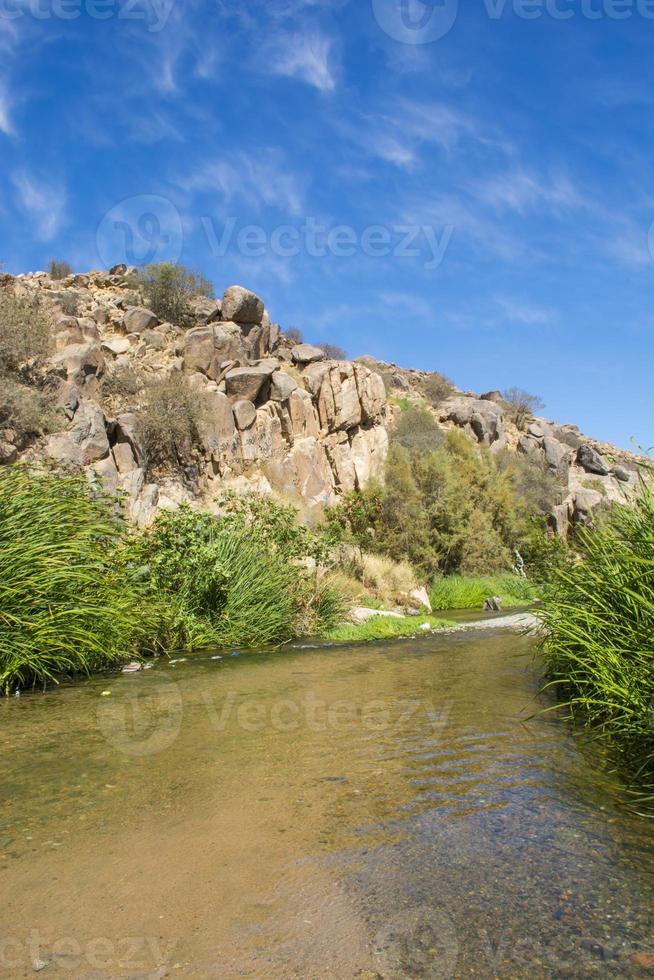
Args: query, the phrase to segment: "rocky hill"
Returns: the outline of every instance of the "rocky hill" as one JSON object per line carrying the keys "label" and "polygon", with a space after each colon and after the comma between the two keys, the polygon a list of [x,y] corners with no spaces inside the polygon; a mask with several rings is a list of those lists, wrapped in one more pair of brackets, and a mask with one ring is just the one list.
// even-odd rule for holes
{"label": "rocky hill", "polygon": [[[108,272],[92,272],[54,281],[46,272],[1,277],[1,288],[18,298],[38,298],[51,323],[54,348],[38,370],[37,383],[54,392],[58,420],[47,435],[24,446],[10,426],[0,432],[0,462],[10,463],[20,458],[46,458],[100,478],[108,489],[124,492],[131,518],[143,527],[159,509],[190,500],[208,507],[227,489],[274,492],[300,500],[308,507],[334,503],[339,494],[383,478],[393,416],[403,398],[427,405],[444,428],[457,427],[494,452],[505,449],[541,459],[560,480],[562,501],[550,516],[553,528],[563,535],[572,521],[584,521],[605,499],[616,499],[636,484],[638,457],[583,436],[574,425],[559,425],[533,415],[516,427],[498,391],[478,396],[449,387],[437,404],[424,397],[429,374],[363,358],[355,362],[329,359],[319,347],[291,342],[269,316],[260,297],[240,286],[229,287],[220,301],[197,296],[192,302],[192,322],[182,327],[163,321],[139,302],[137,270],[118,265]],[[147,386],[168,380],[190,391],[203,407],[190,457],[172,467],[150,465],[140,432],[139,415]],[[125,375],[137,380],[131,387],[117,383]]]}

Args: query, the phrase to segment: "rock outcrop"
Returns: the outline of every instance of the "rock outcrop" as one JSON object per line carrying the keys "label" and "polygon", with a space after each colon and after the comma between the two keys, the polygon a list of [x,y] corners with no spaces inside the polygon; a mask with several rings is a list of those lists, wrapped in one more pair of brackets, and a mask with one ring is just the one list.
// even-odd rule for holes
{"label": "rock outcrop", "polygon": [[[258,296],[242,286],[230,286],[219,300],[197,296],[191,303],[193,322],[182,327],[163,321],[137,299],[137,271],[120,264],[107,272],[92,272],[55,282],[45,273],[2,277],[1,287],[19,296],[39,299],[51,319],[54,347],[42,375],[55,395],[60,430],[24,449],[9,430],[0,430],[0,463],[11,463],[22,457],[50,460],[85,472],[89,478],[125,495],[132,519],[143,527],[161,507],[175,507],[185,499],[209,508],[224,490],[274,492],[302,499],[305,506],[334,504],[339,494],[383,480],[388,449],[388,429],[398,408],[387,402],[386,389],[427,405],[423,392],[430,375],[361,357],[357,362],[329,359],[321,348],[287,341]],[[576,427],[529,416],[517,429],[498,390],[477,395],[446,386],[446,398],[429,408],[442,429],[457,428],[492,453],[514,452],[540,462],[560,486],[560,499],[549,516],[552,531],[564,535],[572,524],[591,522],[593,513],[607,501],[625,499],[637,485],[639,457],[585,437]],[[142,389],[162,381],[189,388],[204,408],[198,419],[195,445],[185,466],[149,472],[139,431]],[[139,382],[121,391],[115,380],[130,372]]]}
{"label": "rock outcrop", "polygon": [[[125,494],[131,516],[140,526],[148,523],[159,508],[190,500],[209,507],[224,489],[276,492],[301,499],[305,505],[334,504],[342,491],[364,487],[371,479],[383,479],[388,444],[386,395],[382,379],[363,364],[328,360],[322,350],[307,344],[286,344],[258,296],[241,286],[230,286],[219,301],[199,298],[193,304],[196,322],[184,328],[163,321],[143,305],[134,305],[135,270],[119,266],[107,272],[93,272],[54,282],[45,272],[4,279],[4,287],[19,295],[40,298],[53,323],[54,347],[43,373],[56,380],[61,429],[31,447],[24,455],[84,471],[91,480],[101,479],[107,489]],[[185,472],[146,472],[144,447],[140,443],[138,418],[141,390],[113,397],[112,379],[129,370],[146,386],[159,381],[187,382],[204,408],[198,423],[199,439]],[[16,447],[4,441],[0,460],[13,461],[20,455]]]}

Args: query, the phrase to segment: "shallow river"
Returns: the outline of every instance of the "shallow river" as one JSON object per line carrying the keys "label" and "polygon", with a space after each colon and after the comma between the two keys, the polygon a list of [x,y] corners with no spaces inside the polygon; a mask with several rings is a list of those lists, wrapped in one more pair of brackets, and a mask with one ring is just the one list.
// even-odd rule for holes
{"label": "shallow river", "polygon": [[50,693],[0,702],[3,751],[0,760],[0,976],[118,977],[391,978],[639,976],[633,955],[654,950],[654,827],[622,806],[619,785],[602,773],[601,759],[573,738],[554,714],[536,715],[538,679],[528,640],[499,630],[357,647],[309,648],[213,659],[207,654],[133,675],[110,675]]}

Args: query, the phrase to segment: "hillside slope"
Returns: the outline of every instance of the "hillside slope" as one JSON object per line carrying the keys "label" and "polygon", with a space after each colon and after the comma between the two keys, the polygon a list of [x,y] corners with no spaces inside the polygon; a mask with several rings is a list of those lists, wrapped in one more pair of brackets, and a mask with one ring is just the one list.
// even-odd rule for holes
{"label": "hillside slope", "polygon": [[[4,294],[22,301],[37,300],[51,326],[51,347],[43,361],[20,365],[12,382],[0,377],[0,384],[24,383],[52,393],[56,409],[45,436],[29,439],[15,430],[9,413],[0,432],[0,462],[39,458],[82,469],[110,489],[124,492],[130,517],[141,526],[150,522],[157,509],[189,500],[207,507],[227,489],[274,492],[297,499],[308,508],[334,503],[340,493],[383,480],[391,425],[401,399],[428,404],[423,393],[429,374],[363,358],[355,362],[329,360],[321,349],[305,344],[293,344],[271,321],[260,298],[240,285],[228,288],[221,300],[194,297],[191,322],[182,327],[163,321],[141,305],[137,270],[118,265],[108,272],[92,272],[55,281],[44,272],[0,279]],[[576,427],[531,416],[518,430],[497,391],[479,396],[452,389],[431,410],[443,428],[458,427],[493,453],[505,449],[542,459],[561,482],[561,501],[551,516],[552,526],[563,535],[571,521],[582,521],[606,499],[616,499],[636,484],[638,457],[583,436]],[[187,424],[188,440],[171,441],[168,456],[161,454],[171,427]],[[159,423],[160,431],[153,447],[151,436]]]}

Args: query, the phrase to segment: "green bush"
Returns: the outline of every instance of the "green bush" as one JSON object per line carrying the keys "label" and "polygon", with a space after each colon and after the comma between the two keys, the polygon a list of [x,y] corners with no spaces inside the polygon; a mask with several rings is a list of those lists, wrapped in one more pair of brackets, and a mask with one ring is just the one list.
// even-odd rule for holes
{"label": "green bush", "polygon": [[191,300],[197,296],[213,297],[214,291],[212,284],[203,276],[187,269],[182,265],[164,262],[146,267],[140,273],[141,290],[144,304],[161,319],[181,327],[191,327],[195,321]]}
{"label": "green bush", "polygon": [[559,704],[587,726],[595,738],[605,741],[617,755],[624,770],[645,793],[654,800],[654,494],[650,483],[642,482],[636,505],[619,504],[592,529],[581,529],[577,541],[584,558],[557,568],[545,598],[543,650],[549,675],[549,688]]}
{"label": "green bush", "polygon": [[152,629],[147,611],[141,606],[142,593],[137,581],[113,560],[116,545],[124,538],[126,529],[115,509],[115,500],[91,493],[86,478],[39,472],[18,466],[0,468],[0,689],[7,693],[14,689],[51,681],[64,673],[86,672],[119,663],[137,652]]}
{"label": "green bush", "polygon": [[[264,522],[261,532],[247,523],[245,508],[222,517],[194,511],[185,505],[175,512],[161,512],[151,528],[131,540],[125,550],[124,561],[147,585],[153,604],[157,604],[163,615],[163,641],[166,645],[188,647],[237,645],[262,646],[282,643],[302,633],[312,633],[332,626],[342,614],[342,601],[336,588],[291,561],[297,542],[286,545],[286,533],[279,539],[264,528],[275,524],[275,516]],[[260,502],[252,507],[261,515],[266,505]],[[280,506],[270,503],[273,512]]]}
{"label": "green bush", "polygon": [[429,453],[443,444],[443,432],[431,413],[422,405],[408,402],[401,412],[391,434],[393,444],[398,445],[414,453]]}

